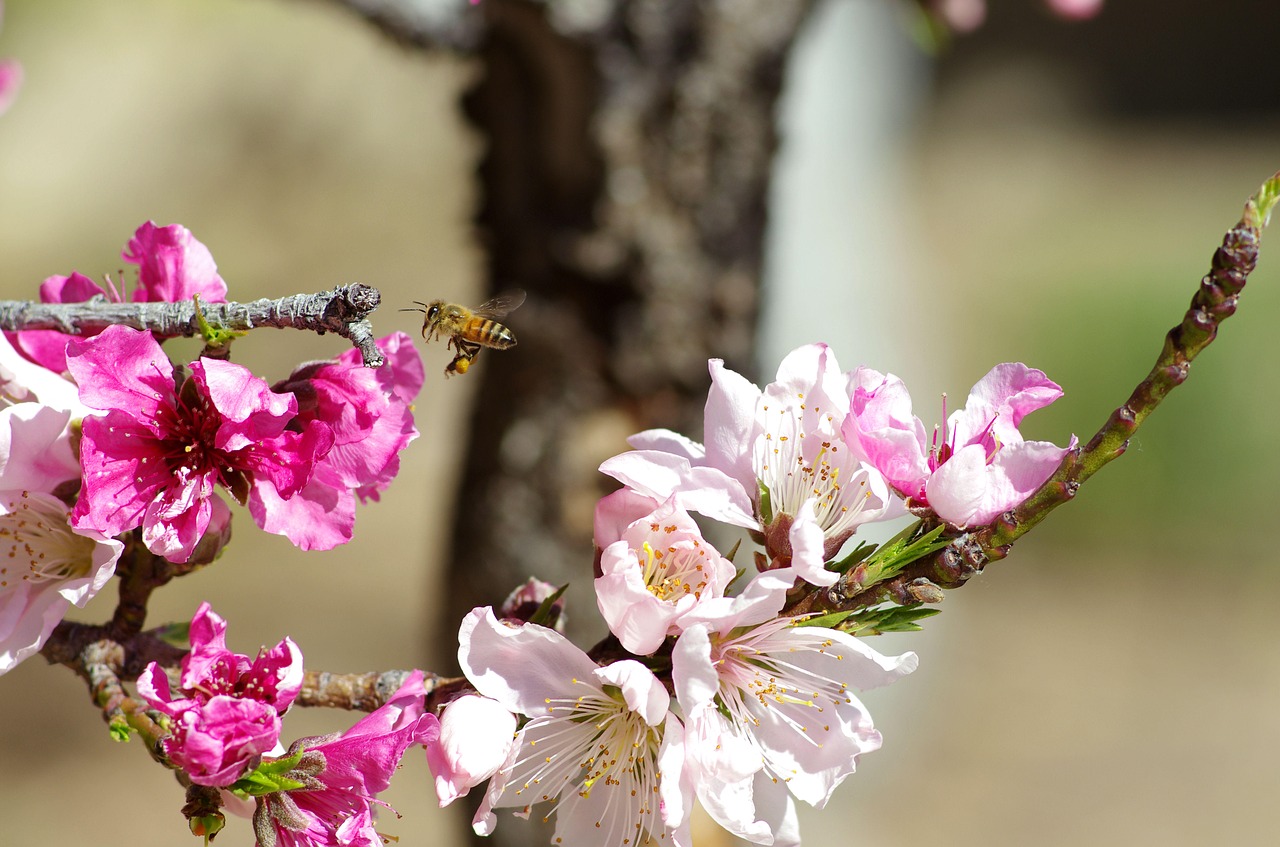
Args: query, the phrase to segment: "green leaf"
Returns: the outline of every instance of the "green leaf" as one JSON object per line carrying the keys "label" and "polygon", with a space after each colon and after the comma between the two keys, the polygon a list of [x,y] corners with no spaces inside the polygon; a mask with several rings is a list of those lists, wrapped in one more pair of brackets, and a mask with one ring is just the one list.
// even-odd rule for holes
{"label": "green leaf", "polygon": [[838,626],[838,629],[861,637],[892,632],[910,632],[922,630],[917,622],[940,613],[941,609],[923,606],[892,606],[869,609],[859,613]]}
{"label": "green leaf", "polygon": [[227,346],[236,338],[246,335],[246,331],[234,331],[212,326],[205,318],[201,307],[199,295],[195,294],[193,298],[195,305],[195,315],[200,335],[206,346],[210,348],[219,348]]}
{"label": "green leaf", "polygon": [[797,620],[794,625],[798,627],[803,626],[815,626],[827,628],[835,628],[851,615],[853,611],[848,611],[834,612],[822,615]]}
{"label": "green leaf", "polygon": [[917,522],[884,544],[871,556],[866,560],[867,577],[862,584],[869,586],[893,577],[902,571],[907,565],[942,549],[951,543],[951,538],[941,538],[946,526],[941,525],[913,540],[913,536],[922,527],[922,522]]}
{"label": "green leaf", "polygon": [[1280,173],[1276,173],[1262,185],[1246,207],[1246,221],[1250,216],[1250,207],[1254,208],[1256,217],[1251,222],[1260,229],[1265,227],[1269,221],[1272,210],[1280,199]]}
{"label": "green leaf", "polygon": [[111,718],[108,724],[108,729],[111,739],[116,742],[128,742],[132,734],[135,730],[128,724],[127,719],[123,714],[117,714]]}
{"label": "green leaf", "polygon": [[553,613],[553,606],[568,588],[569,583],[566,583],[542,601],[538,608],[529,619],[529,623],[545,626],[549,628],[553,626],[558,615]]}
{"label": "green leaf", "polygon": [[301,751],[291,756],[271,761],[265,761],[252,771],[244,775],[230,786],[230,790],[241,796],[262,796],[268,794],[302,788],[306,784],[285,776],[297,766],[306,751]]}
{"label": "green leaf", "polygon": [[190,621],[186,622],[175,622],[163,625],[152,630],[151,634],[173,647],[186,650],[189,646],[190,640]]}

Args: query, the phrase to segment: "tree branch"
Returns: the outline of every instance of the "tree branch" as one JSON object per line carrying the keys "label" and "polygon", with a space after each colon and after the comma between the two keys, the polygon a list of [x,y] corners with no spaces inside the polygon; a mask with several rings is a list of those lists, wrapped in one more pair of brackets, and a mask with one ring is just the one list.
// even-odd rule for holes
{"label": "tree branch", "polygon": [[853,582],[853,569],[808,605],[830,611],[863,608],[883,602],[906,604],[918,602],[909,586],[923,579],[943,588],[957,588],[989,563],[1007,557],[1013,542],[1043,520],[1052,510],[1074,498],[1083,483],[1101,468],[1124,453],[1133,434],[1164,398],[1187,378],[1191,361],[1215,339],[1219,325],[1236,311],[1240,294],[1257,262],[1261,232],[1280,197],[1280,173],[1275,174],[1248,200],[1241,221],[1227,232],[1181,323],[1170,330],[1153,368],[1085,446],[1069,451],[1054,474],[1018,507],[1003,514],[989,525],[957,536],[950,546],[905,568],[901,575],[863,590]]}
{"label": "tree branch", "polygon": [[405,0],[329,0],[334,4],[343,7],[364,19],[385,35],[403,46],[425,49],[441,48],[464,53],[472,52],[478,42],[482,29],[483,11],[474,4],[461,0],[453,0],[452,4],[432,3],[412,3]]}
{"label": "tree branch", "polygon": [[[385,360],[374,342],[373,330],[366,317],[380,305],[381,293],[375,288],[357,283],[309,295],[294,295],[274,300],[262,299],[247,303],[199,303],[199,310],[207,322],[216,328],[233,331],[246,331],[260,327],[291,328],[321,333],[332,332],[348,339],[361,353],[366,367],[380,367]],[[55,304],[24,301],[0,301],[0,329],[11,331],[46,329],[76,335],[118,324],[153,332],[163,338],[200,336],[196,301],[169,303],[115,303],[96,297],[88,302]]]}

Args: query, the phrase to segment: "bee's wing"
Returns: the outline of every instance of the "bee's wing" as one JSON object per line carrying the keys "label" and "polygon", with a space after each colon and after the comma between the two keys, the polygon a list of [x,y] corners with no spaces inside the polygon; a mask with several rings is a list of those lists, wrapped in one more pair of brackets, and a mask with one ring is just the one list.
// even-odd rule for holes
{"label": "bee's wing", "polygon": [[521,288],[498,295],[473,309],[474,313],[482,317],[493,319],[501,319],[524,303],[527,295]]}

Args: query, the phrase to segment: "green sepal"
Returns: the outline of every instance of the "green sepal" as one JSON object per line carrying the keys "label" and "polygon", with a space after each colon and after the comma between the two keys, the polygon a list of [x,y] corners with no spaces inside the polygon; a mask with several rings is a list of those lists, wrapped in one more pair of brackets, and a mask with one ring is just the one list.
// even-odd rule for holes
{"label": "green sepal", "polygon": [[761,526],[768,527],[772,525],[774,517],[771,502],[771,495],[768,488],[763,482],[758,480],[758,491],[760,518]]}
{"label": "green sepal", "polygon": [[306,751],[300,751],[294,755],[272,761],[260,763],[257,768],[243,776],[230,786],[229,790],[241,797],[253,797],[302,788],[306,785],[285,775],[290,772],[297,766]]}
{"label": "green sepal", "polygon": [[195,294],[193,298],[195,306],[195,315],[200,335],[207,348],[220,348],[228,346],[234,339],[246,335],[247,331],[236,331],[213,327],[205,318],[201,307],[199,295]]}
{"label": "green sepal", "polygon": [[569,583],[565,583],[554,592],[543,600],[537,609],[529,618],[527,622],[552,628],[558,615],[553,615],[553,607],[568,588]]}
{"label": "green sepal", "polygon": [[190,644],[190,621],[186,622],[172,622],[153,629],[150,634],[155,636],[168,645],[181,649],[187,649]]}
{"label": "green sepal", "polygon": [[742,539],[738,538],[734,545],[724,556],[725,559],[732,563],[742,543]]}

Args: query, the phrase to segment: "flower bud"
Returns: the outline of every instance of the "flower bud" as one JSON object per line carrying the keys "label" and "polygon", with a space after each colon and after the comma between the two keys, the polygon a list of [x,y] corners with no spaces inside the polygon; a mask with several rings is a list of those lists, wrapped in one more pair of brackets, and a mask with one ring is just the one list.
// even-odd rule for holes
{"label": "flower bud", "polygon": [[435,778],[436,793],[441,807],[466,794],[470,788],[489,778],[502,767],[511,751],[516,729],[516,717],[495,700],[477,695],[464,695],[447,705],[440,719],[440,732],[437,738],[426,742],[428,764]]}

